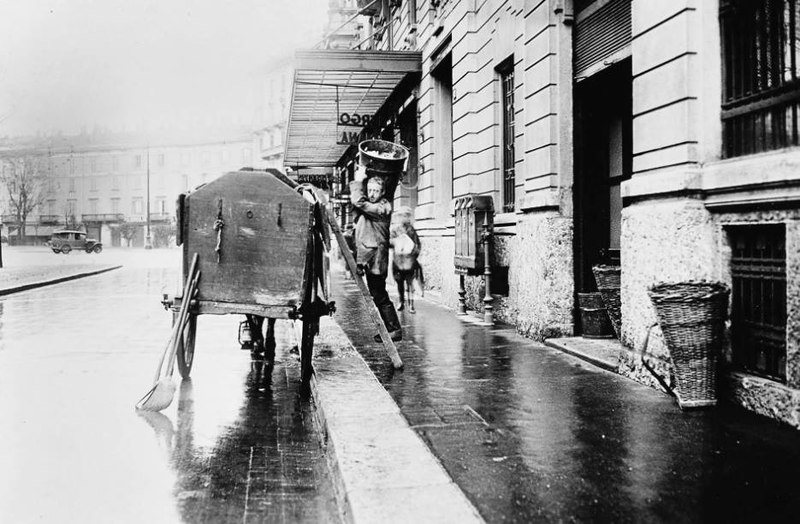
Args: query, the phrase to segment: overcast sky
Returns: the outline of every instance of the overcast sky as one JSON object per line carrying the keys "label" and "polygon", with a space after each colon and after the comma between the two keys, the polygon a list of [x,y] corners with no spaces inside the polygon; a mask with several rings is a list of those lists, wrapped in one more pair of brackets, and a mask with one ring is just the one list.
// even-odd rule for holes
{"label": "overcast sky", "polygon": [[97,126],[133,130],[225,119],[250,122],[253,109],[257,74],[270,59],[289,54],[297,47],[310,47],[320,39],[327,14],[327,0],[0,0],[0,136],[60,130],[68,134]]}

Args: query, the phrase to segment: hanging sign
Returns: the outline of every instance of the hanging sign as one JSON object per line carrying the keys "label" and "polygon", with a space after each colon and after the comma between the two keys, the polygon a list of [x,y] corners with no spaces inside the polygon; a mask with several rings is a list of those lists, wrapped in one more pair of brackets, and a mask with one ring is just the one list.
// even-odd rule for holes
{"label": "hanging sign", "polygon": [[337,123],[338,126],[363,127],[367,126],[370,122],[373,116],[368,114],[350,113],[339,113]]}
{"label": "hanging sign", "polygon": [[351,130],[346,129],[348,128],[337,127],[337,145],[356,145],[362,141],[366,138],[365,134],[363,130],[359,131]]}

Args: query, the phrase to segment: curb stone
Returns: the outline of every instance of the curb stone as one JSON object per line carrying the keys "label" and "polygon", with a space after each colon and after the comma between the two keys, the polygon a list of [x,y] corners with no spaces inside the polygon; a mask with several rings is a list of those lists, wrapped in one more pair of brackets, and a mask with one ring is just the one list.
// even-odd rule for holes
{"label": "curb stone", "polygon": [[340,326],[331,319],[322,318],[320,330],[323,339],[330,337],[347,341],[335,359],[315,359],[315,371],[311,386],[334,480],[335,488],[345,522],[362,523],[382,522],[387,523],[451,523],[484,522],[478,512],[417,434],[408,424],[394,401],[379,382],[360,355],[355,351]]}
{"label": "curb stone", "polygon": [[103,273],[118,269],[124,266],[121,265],[116,265],[95,270],[73,274],[47,280],[41,280],[4,288],[0,288],[0,296],[2,296],[55,284],[78,279]]}

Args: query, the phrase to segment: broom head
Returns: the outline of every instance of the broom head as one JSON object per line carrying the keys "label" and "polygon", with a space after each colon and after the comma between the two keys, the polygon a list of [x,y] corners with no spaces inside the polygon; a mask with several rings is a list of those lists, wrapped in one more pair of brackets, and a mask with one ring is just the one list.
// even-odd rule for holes
{"label": "broom head", "polygon": [[146,411],[160,411],[166,408],[172,403],[176,389],[176,385],[170,377],[162,377],[155,385],[136,405],[136,409]]}

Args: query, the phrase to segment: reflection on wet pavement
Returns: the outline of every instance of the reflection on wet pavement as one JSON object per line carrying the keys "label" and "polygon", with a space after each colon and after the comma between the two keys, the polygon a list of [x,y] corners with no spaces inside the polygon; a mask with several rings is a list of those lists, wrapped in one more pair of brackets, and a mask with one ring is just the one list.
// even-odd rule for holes
{"label": "reflection on wet pavement", "polygon": [[249,353],[240,350],[236,339],[239,316],[201,316],[198,321],[198,339],[192,380],[181,383],[174,403],[162,413],[140,414],[132,406],[147,391],[170,329],[171,315],[160,306],[161,294],[175,292],[176,268],[135,267],[10,296],[0,300],[0,485],[0,522],[339,522],[339,518],[325,458],[313,420],[314,404],[299,392],[299,362],[287,352],[293,337],[288,321],[278,321],[279,352],[274,371],[250,361]]}
{"label": "reflection on wet pavement", "polygon": [[725,407],[710,411],[681,412],[669,396],[521,337],[505,327],[488,328],[461,322],[451,311],[418,299],[416,315],[403,311],[404,341],[397,346],[406,368],[401,372],[394,371],[383,349],[372,341],[372,329],[354,284],[339,277],[334,284],[339,312],[336,318],[406,417],[488,522],[576,521],[741,521],[767,517],[789,519],[800,500],[795,476],[800,469],[800,435],[794,430],[736,408]]}

